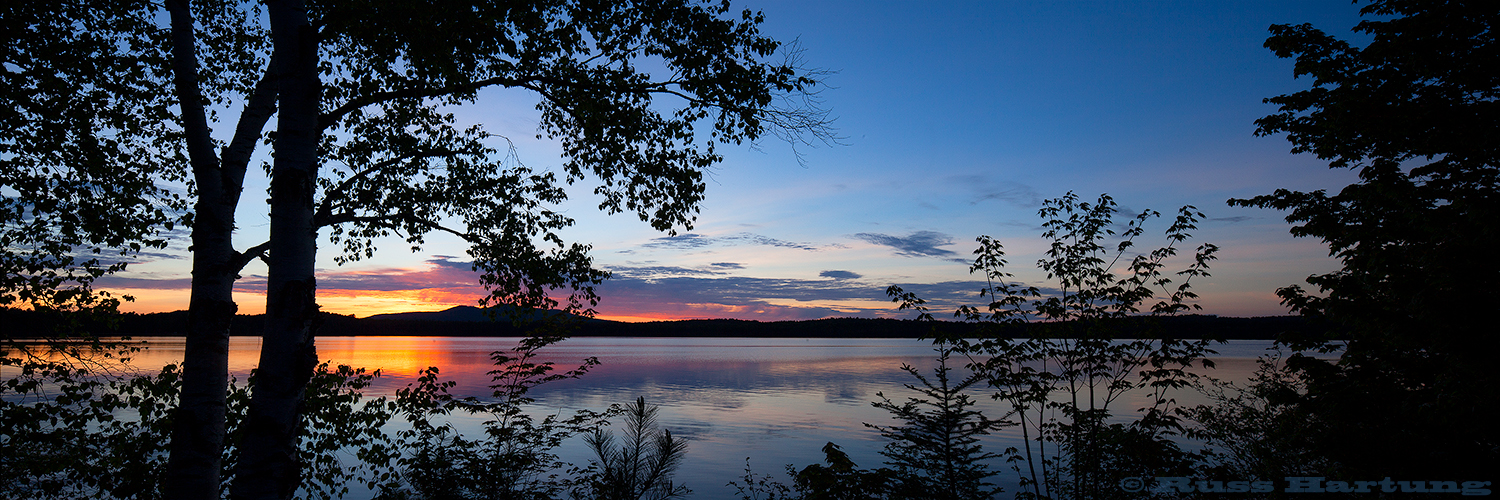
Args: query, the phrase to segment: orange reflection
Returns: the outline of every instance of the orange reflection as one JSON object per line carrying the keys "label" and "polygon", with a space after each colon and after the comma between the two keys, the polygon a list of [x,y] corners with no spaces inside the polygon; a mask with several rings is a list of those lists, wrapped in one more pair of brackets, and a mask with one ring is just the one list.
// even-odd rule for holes
{"label": "orange reflection", "polygon": [[423,370],[429,367],[440,367],[445,374],[464,373],[475,371],[482,374],[490,370],[489,347],[475,349],[475,341],[492,344],[506,339],[477,339],[418,337],[320,337],[317,342],[318,356],[332,365],[345,365],[370,369],[380,369],[382,374],[399,378],[415,377]]}

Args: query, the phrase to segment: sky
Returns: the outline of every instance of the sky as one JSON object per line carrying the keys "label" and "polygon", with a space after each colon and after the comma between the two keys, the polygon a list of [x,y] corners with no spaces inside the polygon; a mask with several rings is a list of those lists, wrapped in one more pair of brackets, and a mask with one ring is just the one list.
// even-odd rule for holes
{"label": "sky", "polygon": [[[599,288],[598,317],[628,321],[722,317],[766,321],[850,317],[911,318],[884,295],[893,284],[927,297],[935,315],[945,317],[960,304],[978,304],[982,277],[968,273],[976,237],[987,234],[1005,245],[1011,274],[1022,284],[1056,288],[1035,265],[1047,247],[1038,213],[1042,201],[1073,192],[1089,202],[1107,192],[1119,205],[1123,218],[1152,208],[1165,216],[1150,222],[1136,249],[1155,249],[1178,206],[1191,205],[1208,215],[1188,244],[1213,243],[1221,248],[1208,276],[1191,281],[1203,313],[1227,316],[1285,315],[1274,290],[1338,268],[1320,241],[1292,238],[1283,212],[1227,206],[1226,200],[1270,193],[1278,188],[1337,190],[1357,178],[1308,155],[1293,155],[1284,136],[1255,137],[1254,120],[1276,110],[1262,99],[1305,89],[1311,82],[1293,79],[1292,63],[1263,48],[1269,25],[1309,23],[1344,39],[1360,40],[1348,31],[1359,21],[1358,7],[1343,0],[1315,1],[972,2],[750,1],[733,5],[765,12],[764,34],[799,45],[805,65],[830,70],[819,98],[835,119],[838,143],[796,147],[773,139],[724,151],[726,160],[708,172],[706,198],[691,230],[662,234],[630,214],[602,215],[587,182],[569,188],[571,200],[558,207],[578,222],[561,236],[592,245],[595,262],[614,276]],[[475,305],[484,294],[459,241],[436,235],[415,253],[399,240],[386,241],[376,257],[340,266],[325,238],[319,256],[319,302],[326,311],[359,316]],[[477,103],[453,110],[460,121],[511,138],[521,161],[534,169],[559,169],[559,143],[537,138],[536,97],[520,90],[482,92]],[[123,274],[99,280],[100,287],[135,297],[123,309],[146,312],[186,309],[190,276],[185,234],[164,251],[144,254]],[[268,228],[262,179],[250,179],[238,216],[237,249],[263,242]],[[265,265],[253,263],[235,289],[241,313],[264,312]],[[214,133],[227,136],[233,125],[220,123]],[[1184,267],[1190,250],[1168,268]]]}

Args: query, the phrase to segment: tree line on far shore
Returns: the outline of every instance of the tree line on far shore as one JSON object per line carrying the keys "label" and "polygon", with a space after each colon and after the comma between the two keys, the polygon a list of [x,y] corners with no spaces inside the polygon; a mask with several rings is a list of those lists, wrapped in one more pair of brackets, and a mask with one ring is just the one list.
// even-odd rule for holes
{"label": "tree line on far shore", "polygon": [[[580,318],[571,331],[570,336],[662,337],[831,338],[928,338],[935,329],[943,334],[961,336],[977,334],[979,327],[972,323],[958,322],[921,323],[914,320],[863,318],[830,318],[814,320],[766,321],[719,319],[663,321],[633,323]],[[322,336],[407,336],[514,337],[523,336],[533,328],[529,325],[490,319],[478,308],[460,306],[440,313],[389,314],[366,318],[324,313],[320,330]],[[1318,325],[1301,316],[1276,316],[1243,318],[1188,314],[1158,319],[1153,326],[1163,335],[1176,338],[1217,338],[1229,340],[1274,340],[1282,334],[1313,335]],[[124,313],[110,322],[99,321],[87,327],[103,336],[155,337],[184,335],[187,327],[187,310],[164,313]],[[47,331],[56,319],[46,314],[26,310],[0,309],[0,321],[19,332]],[[231,336],[256,336],[265,323],[262,315],[237,315],[231,324]],[[1146,320],[1135,320],[1139,325],[1122,325],[1121,338],[1132,338],[1131,331],[1145,328]],[[1024,328],[1013,327],[1000,333],[1006,336],[1024,336]]]}

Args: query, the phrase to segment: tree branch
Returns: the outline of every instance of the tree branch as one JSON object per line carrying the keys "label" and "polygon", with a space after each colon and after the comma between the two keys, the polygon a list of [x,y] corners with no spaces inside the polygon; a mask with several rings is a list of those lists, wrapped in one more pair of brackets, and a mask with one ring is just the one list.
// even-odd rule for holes
{"label": "tree branch", "polygon": [[174,90],[178,99],[189,152],[189,158],[197,183],[197,188],[202,196],[216,196],[222,192],[222,185],[218,176],[213,175],[220,165],[213,149],[213,143],[203,102],[201,85],[197,77],[198,65],[192,15],[187,0],[170,0],[165,3],[171,19],[172,63]]}
{"label": "tree branch", "polygon": [[277,65],[277,57],[273,54],[247,102],[244,107],[237,125],[235,134],[231,141],[221,152],[225,191],[237,193],[241,190],[248,164],[268,120],[277,111],[277,76],[273,73]]}
{"label": "tree branch", "polygon": [[330,216],[320,221],[316,226],[323,227],[350,222],[360,222],[373,223],[406,221],[422,225],[434,230],[446,232],[457,236],[470,243],[475,243],[477,239],[470,233],[453,229],[436,222],[416,217],[411,211],[401,213],[371,216],[358,216],[348,212]]}
{"label": "tree branch", "polygon": [[330,217],[335,204],[335,200],[341,200],[348,189],[361,179],[366,179],[371,174],[404,161],[416,160],[437,157],[457,156],[468,152],[460,150],[442,149],[427,149],[415,154],[399,156],[382,161],[353,174],[338,185],[327,191],[314,217],[314,226],[321,227],[333,224],[320,222],[320,220]]}
{"label": "tree branch", "polygon": [[[397,99],[435,97],[478,90],[490,86],[519,87],[545,94],[547,93],[537,84],[551,86],[599,89],[609,86],[585,82],[573,81],[538,75],[522,77],[494,77],[467,83],[433,88],[411,88],[375,93],[355,99],[321,116],[318,122],[321,128],[326,129],[336,124],[338,120],[349,113],[366,106]],[[667,88],[671,86],[679,86],[684,82],[677,80],[659,81],[631,87],[614,88],[615,91],[625,93],[664,93],[674,95],[694,103],[701,103],[701,99]]]}
{"label": "tree branch", "polygon": [[387,101],[406,98],[423,98],[440,96],[463,92],[474,91],[492,85],[502,85],[508,87],[523,86],[527,85],[527,80],[501,77],[496,77],[467,83],[433,88],[411,88],[382,92],[378,92],[362,97],[356,98],[333,110],[322,115],[319,119],[319,124],[322,129],[326,129],[336,124],[338,120],[347,114],[363,107]]}
{"label": "tree branch", "polygon": [[271,243],[267,241],[249,248],[243,253],[235,251],[231,256],[230,263],[230,269],[233,274],[238,274],[249,262],[258,258],[264,259]]}

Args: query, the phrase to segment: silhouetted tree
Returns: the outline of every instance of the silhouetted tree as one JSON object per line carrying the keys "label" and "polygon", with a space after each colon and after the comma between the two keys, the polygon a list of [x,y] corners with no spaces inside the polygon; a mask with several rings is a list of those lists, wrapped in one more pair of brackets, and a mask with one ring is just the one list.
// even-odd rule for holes
{"label": "silhouetted tree", "polygon": [[897,485],[895,498],[919,498],[965,500],[990,499],[1002,490],[985,480],[997,474],[989,469],[988,461],[1003,456],[984,451],[977,438],[1010,423],[990,419],[971,407],[976,403],[964,392],[976,383],[985,381],[984,373],[974,373],[955,382],[950,377],[951,368],[948,364],[952,350],[946,343],[938,343],[939,363],[931,380],[909,364],[901,368],[917,379],[922,386],[907,384],[907,388],[926,397],[910,397],[899,406],[882,393],[876,393],[882,400],[871,404],[886,410],[903,423],[895,426],[864,425],[878,430],[889,441],[881,454],[889,459],[886,464],[894,467]]}
{"label": "silhouetted tree", "polygon": [[[1146,222],[1160,214],[1147,209],[1126,223],[1117,243],[1106,247],[1114,233],[1116,205],[1107,194],[1090,204],[1069,191],[1064,197],[1044,201],[1040,211],[1051,246],[1038,264],[1056,284],[1057,292],[1045,296],[1038,287],[1018,285],[1007,270],[1002,244],[982,235],[971,272],[984,272],[988,285],[980,294],[991,301],[982,308],[963,305],[953,315],[986,326],[973,339],[950,335],[939,338],[971,358],[968,367],[985,378],[995,398],[1009,404],[1012,410],[1005,418],[1018,422],[1024,443],[1013,466],[1021,480],[1017,498],[1102,498],[1125,493],[1115,487],[1122,478],[1182,475],[1189,471],[1190,457],[1171,441],[1185,429],[1171,392],[1191,385],[1197,375],[1187,370],[1195,363],[1210,368],[1208,341],[1159,337],[1149,330],[1134,330],[1129,338],[1119,338],[1123,325],[1138,313],[1162,316],[1196,308],[1190,286],[1192,277],[1205,276],[1218,247],[1200,243],[1187,267],[1170,275],[1164,271],[1180,243],[1187,241],[1203,214],[1190,206],[1183,207],[1165,233],[1167,245],[1145,253],[1130,253]],[[1119,398],[1136,389],[1145,393],[1147,405],[1136,409],[1141,417],[1128,423],[1111,423]],[[924,300],[893,285],[886,292],[905,309],[916,309],[923,320],[932,318]]]}
{"label": "silhouetted tree", "polygon": [[623,408],[625,421],[622,435],[617,442],[613,433],[601,427],[584,439],[596,457],[589,472],[588,484],[575,492],[574,496],[596,500],[661,500],[684,497],[691,492],[686,486],[674,483],[671,478],[685,458],[688,443],[680,438],[674,438],[669,429],[661,428],[657,420],[658,406],[647,405],[643,397]]}
{"label": "silhouetted tree", "polygon": [[[566,308],[585,312],[596,300],[591,287],[607,275],[592,267],[586,245],[565,243],[557,232],[573,221],[548,207],[566,198],[561,185],[594,176],[606,212],[630,211],[660,230],[689,227],[704,190],[701,171],[722,159],[716,147],[773,136],[793,141],[828,140],[827,118],[811,96],[818,83],[779,42],[759,34],[760,13],[731,14],[728,5],[686,1],[633,3],[347,2],[172,0],[165,2],[79,2],[6,4],[5,86],[6,110],[1,170],[7,191],[0,205],[3,278],[0,301],[110,306],[88,293],[91,280],[123,265],[102,260],[75,261],[75,248],[132,252],[163,244],[161,234],[191,201],[193,281],[180,407],[174,412],[168,498],[218,497],[228,380],[227,351],[233,284],[246,264],[260,257],[270,264],[267,329],[234,497],[286,498],[299,482],[294,447],[301,397],[317,360],[312,341],[316,316],[314,268],[317,230],[327,226],[347,261],[373,255],[375,238],[399,233],[415,247],[433,230],[466,240],[481,282],[493,292],[485,304],[554,307],[553,290],[571,289]],[[476,127],[459,127],[448,107],[475,102],[486,89],[513,89],[539,98],[540,135],[560,141],[564,156],[560,174],[534,171],[516,161],[507,142]],[[246,172],[261,141],[272,142],[271,240],[238,250],[231,241]],[[233,134],[225,141],[213,134],[221,116],[232,116]],[[175,196],[161,182],[186,182],[191,200]]]}
{"label": "silhouetted tree", "polygon": [[[1378,477],[1396,472],[1435,478],[1493,473],[1500,448],[1500,435],[1491,423],[1500,408],[1499,380],[1491,358],[1500,345],[1489,310],[1500,298],[1500,272],[1488,257],[1500,244],[1500,141],[1500,107],[1500,44],[1494,36],[1500,14],[1493,3],[1480,1],[1435,2],[1375,0],[1360,10],[1366,17],[1354,29],[1371,40],[1361,48],[1307,25],[1274,25],[1265,46],[1281,57],[1296,58],[1295,77],[1311,77],[1311,88],[1265,100],[1280,107],[1277,113],[1256,120],[1258,136],[1286,133],[1295,153],[1312,153],[1333,167],[1357,170],[1360,180],[1335,193],[1279,190],[1270,195],[1230,200],[1230,204],[1288,210],[1293,235],[1319,238],[1342,263],[1340,270],[1307,278],[1315,293],[1292,284],[1276,292],[1294,312],[1326,320],[1334,334],[1351,339],[1338,361],[1320,361],[1293,355],[1286,365],[1306,379],[1299,410],[1314,416],[1303,438],[1332,461],[1333,472],[1354,477]],[[1298,349],[1319,348],[1324,338],[1283,339]]]}
{"label": "silhouetted tree", "polygon": [[[607,275],[591,266],[586,245],[566,243],[555,233],[573,221],[548,207],[566,197],[560,183],[597,175],[605,212],[632,211],[659,230],[689,227],[703,191],[701,170],[720,160],[716,145],[758,140],[767,133],[792,140],[829,138],[824,115],[803,99],[817,84],[794,60],[766,62],[782,45],[758,33],[759,13],[730,17],[727,4],[544,2],[522,4],[478,2],[409,3],[268,1],[264,4],[174,0],[164,6],[170,20],[171,75],[195,191],[193,289],[182,402],[174,431],[169,498],[209,498],[217,495],[229,320],[235,311],[231,288],[240,268],[258,257],[269,261],[267,319],[258,378],[232,494],[234,498],[288,498],[300,478],[294,450],[301,394],[317,358],[313,346],[316,312],[313,266],[318,228],[329,227],[345,261],[373,255],[375,238],[398,233],[416,247],[430,231],[446,232],[466,241],[481,282],[493,292],[485,303],[551,308],[553,289],[572,289],[566,308],[585,312],[596,300],[591,287]],[[445,107],[475,102],[490,87],[525,91],[539,97],[541,135],[562,141],[563,178],[518,164],[504,140],[475,127],[461,128]],[[272,141],[270,240],[240,251],[233,247],[234,212],[255,145],[268,135]],[[223,145],[212,136],[213,103],[244,101],[231,141]],[[647,65],[664,69],[660,76],[639,69]]]}
{"label": "silhouetted tree", "polygon": [[1188,409],[1188,416],[1199,425],[1189,430],[1188,436],[1206,443],[1201,472],[1210,478],[1233,481],[1248,478],[1312,477],[1331,472],[1329,458],[1310,444],[1310,430],[1320,426],[1318,416],[1308,413],[1309,407],[1298,403],[1306,392],[1306,381],[1294,371],[1289,370],[1281,356],[1263,356],[1254,375],[1244,383],[1216,380],[1203,391],[1211,403]]}

